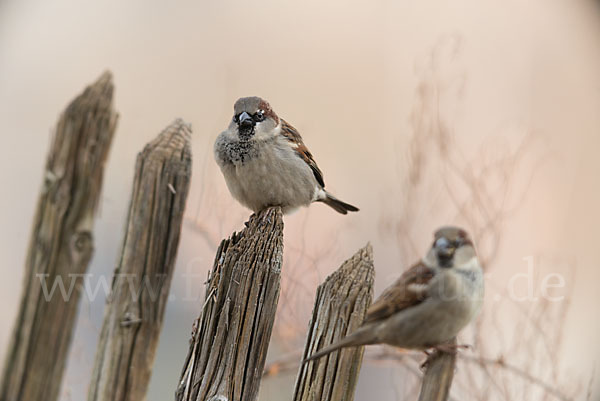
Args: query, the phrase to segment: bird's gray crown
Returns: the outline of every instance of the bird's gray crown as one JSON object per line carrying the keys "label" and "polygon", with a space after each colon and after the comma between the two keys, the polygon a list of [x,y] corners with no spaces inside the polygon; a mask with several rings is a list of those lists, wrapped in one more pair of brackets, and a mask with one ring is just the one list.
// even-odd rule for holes
{"label": "bird's gray crown", "polygon": [[461,242],[466,243],[471,243],[468,233],[464,229],[454,226],[445,226],[438,229],[435,233],[435,239],[436,241],[441,238],[443,238],[451,243]]}
{"label": "bird's gray crown", "polygon": [[256,111],[261,110],[266,111],[266,109],[270,108],[268,102],[259,97],[254,96],[252,97],[244,97],[237,100],[234,105],[234,111],[236,115],[243,112],[246,112],[253,115]]}

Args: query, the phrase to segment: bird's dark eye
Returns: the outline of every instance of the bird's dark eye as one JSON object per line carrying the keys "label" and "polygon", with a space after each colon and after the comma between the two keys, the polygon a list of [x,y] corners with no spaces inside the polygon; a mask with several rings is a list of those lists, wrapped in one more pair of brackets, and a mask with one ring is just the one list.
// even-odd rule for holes
{"label": "bird's dark eye", "polygon": [[264,111],[262,110],[258,110],[253,116],[254,121],[259,122],[263,121],[265,119],[264,115]]}

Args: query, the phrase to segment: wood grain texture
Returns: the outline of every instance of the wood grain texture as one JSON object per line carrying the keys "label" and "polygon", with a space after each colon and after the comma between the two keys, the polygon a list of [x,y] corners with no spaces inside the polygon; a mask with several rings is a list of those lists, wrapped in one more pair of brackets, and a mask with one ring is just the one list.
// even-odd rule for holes
{"label": "wood grain texture", "polygon": [[[373,297],[374,273],[372,246],[368,244],[347,261],[322,284],[318,288],[304,352],[303,359],[313,354],[317,350],[333,343],[352,332],[361,325]],[[352,347],[333,352],[326,357],[303,364],[300,368],[297,378],[293,397],[294,401],[352,401],[365,347]]]}
{"label": "wood grain texture", "polygon": [[88,401],[140,401],[145,399],[169,293],[170,284],[174,269],[185,205],[190,184],[191,172],[190,127],[181,120],[176,120],[143,149],[137,158],[134,181],[122,250],[113,279],[111,293],[106,305],[103,324],[88,396]]}
{"label": "wood grain texture", "polygon": [[252,401],[257,399],[258,392],[278,302],[283,249],[283,224],[281,208],[277,207],[264,210],[251,217],[244,230],[221,242],[216,255],[213,268],[207,283],[205,299],[199,319],[195,323],[189,350],[176,393],[176,401]]}
{"label": "wood grain texture", "polygon": [[[421,391],[419,397],[419,401],[447,401],[454,374],[456,359],[456,353],[450,353],[437,351],[428,357],[426,364],[426,370],[422,380]],[[456,340],[455,338],[448,343],[451,345],[456,345]]]}
{"label": "wood grain texture", "polygon": [[[75,320],[80,293],[78,280],[86,271],[93,252],[93,225],[102,187],[104,167],[117,123],[117,115],[113,108],[113,86],[111,74],[107,72],[70,103],[59,119],[45,165],[44,179],[33,223],[33,227],[25,264],[25,277],[21,301],[13,334],[7,353],[0,388],[0,401],[55,401],[58,396]],[[52,285],[64,284],[64,296],[58,287],[51,293]]]}

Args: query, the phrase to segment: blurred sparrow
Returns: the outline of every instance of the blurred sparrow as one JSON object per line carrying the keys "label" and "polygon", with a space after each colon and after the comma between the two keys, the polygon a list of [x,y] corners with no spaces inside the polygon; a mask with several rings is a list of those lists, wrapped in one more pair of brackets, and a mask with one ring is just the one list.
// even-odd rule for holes
{"label": "blurred sparrow", "polygon": [[383,343],[399,347],[424,350],[432,347],[447,351],[453,347],[443,344],[450,340],[476,316],[481,306],[484,288],[482,270],[473,245],[467,233],[462,229],[455,227],[443,227],[436,232],[433,244],[424,258],[408,270],[377,299],[368,310],[364,321],[358,329],[338,342],[319,350],[306,360],[312,360],[344,347]]}
{"label": "blurred sparrow", "polygon": [[258,97],[247,97],[237,100],[234,106],[234,116],[228,128],[217,137],[214,147],[215,158],[224,176],[231,194],[241,203],[256,212],[270,206],[281,206],[285,214],[301,206],[307,206],[313,202],[323,202],[340,213],[345,214],[349,211],[359,211],[356,207],[341,201],[326,191],[322,173],[296,129],[282,119],[278,117],[266,101]]}

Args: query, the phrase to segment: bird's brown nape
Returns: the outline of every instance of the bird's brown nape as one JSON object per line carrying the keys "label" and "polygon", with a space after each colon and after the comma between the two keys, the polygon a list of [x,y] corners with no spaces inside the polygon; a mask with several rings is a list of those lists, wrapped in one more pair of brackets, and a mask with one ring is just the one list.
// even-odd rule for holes
{"label": "bird's brown nape", "polygon": [[273,110],[268,102],[263,99],[261,99],[258,105],[259,109],[263,110],[266,118],[270,118],[274,120],[278,125],[279,123],[279,118]]}

